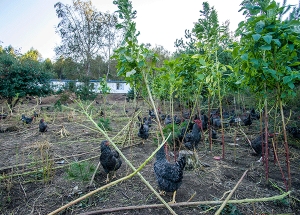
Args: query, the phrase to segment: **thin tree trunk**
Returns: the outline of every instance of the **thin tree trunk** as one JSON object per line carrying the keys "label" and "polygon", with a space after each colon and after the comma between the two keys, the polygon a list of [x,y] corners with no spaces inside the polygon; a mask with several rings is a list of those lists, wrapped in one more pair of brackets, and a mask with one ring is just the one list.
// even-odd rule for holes
{"label": "thin tree trunk", "polygon": [[279,96],[280,113],[281,111],[282,122],[284,138],[284,145],[286,156],[286,163],[288,175],[288,189],[291,189],[291,178],[290,165],[289,152],[289,148],[287,138],[286,128],[284,115],[283,110],[283,106],[282,101]]}

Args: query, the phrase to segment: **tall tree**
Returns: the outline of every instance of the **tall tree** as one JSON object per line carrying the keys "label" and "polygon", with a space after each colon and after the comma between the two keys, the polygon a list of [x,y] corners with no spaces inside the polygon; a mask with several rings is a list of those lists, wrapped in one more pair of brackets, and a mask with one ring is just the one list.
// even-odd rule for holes
{"label": "tall tree", "polygon": [[55,51],[58,56],[62,55],[65,57],[71,57],[74,61],[82,63],[85,70],[85,76],[89,77],[90,75],[91,63],[92,59],[98,55],[105,44],[105,38],[107,35],[109,25],[106,24],[107,20],[106,21],[107,16],[103,13],[99,12],[92,6],[92,2],[90,1],[73,0],[73,5],[71,6],[62,4],[60,1],[53,6],[55,7],[57,16],[61,19],[57,27],[56,26],[56,31],[60,36],[62,40],[62,44],[55,48]]}

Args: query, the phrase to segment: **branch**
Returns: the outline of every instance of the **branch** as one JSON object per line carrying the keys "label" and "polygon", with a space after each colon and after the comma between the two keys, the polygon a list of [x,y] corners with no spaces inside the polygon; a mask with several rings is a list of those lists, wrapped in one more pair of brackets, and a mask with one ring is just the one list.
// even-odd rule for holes
{"label": "branch", "polygon": [[[165,143],[164,141],[150,156],[150,157],[147,158],[143,164],[142,163],[138,169],[137,169],[132,173],[124,177],[112,182],[97,189],[93,191],[92,191],[85,195],[71,202],[70,202],[50,213],[47,215],[53,215],[75,204],[98,192],[114,185],[118,184],[118,183],[123,181],[132,177],[140,171],[153,157],[157,152]],[[170,136],[169,134],[168,138]]]}
{"label": "branch", "polygon": [[[147,205],[131,206],[115,208],[110,208],[96,211],[92,211],[79,214],[80,215],[94,215],[99,214],[110,213],[119,211],[130,210],[146,209],[153,208],[160,208],[165,206],[162,204],[153,204],[151,205]],[[289,195],[290,195],[291,191],[284,193],[281,195],[279,195],[271,197],[260,198],[254,199],[250,199],[232,200],[228,200],[227,203],[232,204],[252,203],[259,202],[265,202],[269,201],[280,200]],[[184,202],[176,203],[172,204],[172,207],[190,206],[209,205],[218,205],[226,201],[199,201],[197,202]]]}
{"label": "branch", "polygon": [[230,199],[237,188],[242,181],[248,171],[247,169],[243,174],[242,176],[235,186],[231,191],[225,200],[215,214],[215,215],[219,215],[222,211],[223,209],[226,205]]}

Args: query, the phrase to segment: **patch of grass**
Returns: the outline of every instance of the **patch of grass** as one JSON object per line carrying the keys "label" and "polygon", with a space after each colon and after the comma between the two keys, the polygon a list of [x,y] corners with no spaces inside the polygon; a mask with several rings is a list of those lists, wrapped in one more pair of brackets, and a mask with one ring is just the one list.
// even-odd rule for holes
{"label": "patch of grass", "polygon": [[96,168],[95,165],[90,162],[86,161],[82,162],[76,162],[72,163],[67,171],[67,178],[71,180],[75,180],[85,182],[90,180]]}

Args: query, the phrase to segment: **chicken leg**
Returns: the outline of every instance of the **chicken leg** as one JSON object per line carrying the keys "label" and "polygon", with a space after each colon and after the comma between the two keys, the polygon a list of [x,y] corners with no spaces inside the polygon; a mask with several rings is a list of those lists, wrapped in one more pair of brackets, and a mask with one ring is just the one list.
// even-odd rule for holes
{"label": "chicken leg", "polygon": [[171,202],[169,202],[169,204],[173,204],[176,203],[175,199],[176,195],[176,191],[174,191],[173,196],[173,198]]}
{"label": "chicken leg", "polygon": [[108,172],[107,177],[108,178],[104,181],[107,183],[110,181],[109,174]]}

